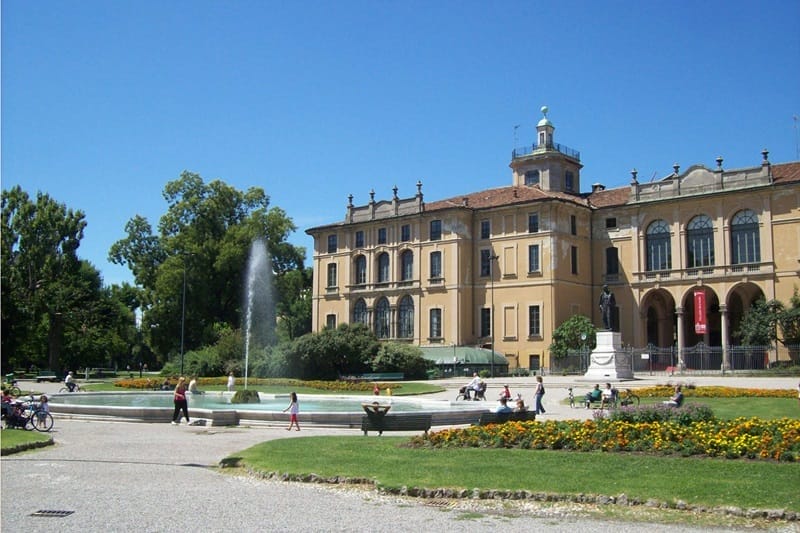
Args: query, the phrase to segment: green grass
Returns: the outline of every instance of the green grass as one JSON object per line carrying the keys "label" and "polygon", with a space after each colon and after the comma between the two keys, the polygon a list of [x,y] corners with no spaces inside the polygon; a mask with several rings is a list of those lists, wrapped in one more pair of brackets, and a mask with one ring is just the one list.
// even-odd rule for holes
{"label": "green grass", "polygon": [[645,500],[651,498],[671,502],[679,499],[697,505],[731,505],[743,508],[783,508],[800,512],[800,493],[797,489],[800,478],[800,464],[757,461],[710,459],[594,452],[590,453],[535,450],[458,448],[454,449],[415,449],[400,447],[408,439],[401,437],[353,437],[307,437],[269,441],[235,454],[247,466],[265,472],[370,478],[387,487],[409,487],[522,490],[563,494],[578,493],[617,495],[622,493]]}
{"label": "green grass", "polygon": [[24,446],[33,443],[47,442],[52,440],[52,436],[47,433],[43,433],[35,431],[27,431],[16,429],[2,429],[0,432],[0,449],[4,454],[20,446]]}
{"label": "green grass", "polygon": [[[711,408],[715,416],[721,419],[729,420],[741,417],[757,417],[765,419],[788,418],[797,418],[800,414],[797,398],[693,398],[689,396],[685,398],[686,403],[704,404]],[[663,400],[653,401],[644,398],[641,404],[658,403]]]}

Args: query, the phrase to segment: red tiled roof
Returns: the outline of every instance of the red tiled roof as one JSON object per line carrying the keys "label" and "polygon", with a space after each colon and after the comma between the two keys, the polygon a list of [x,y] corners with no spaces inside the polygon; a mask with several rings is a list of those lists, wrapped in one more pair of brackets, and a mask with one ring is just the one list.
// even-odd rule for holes
{"label": "red tiled roof", "polygon": [[790,183],[800,181],[800,161],[788,163],[777,164],[772,165],[773,182],[777,184]]}
{"label": "red tiled roof", "polygon": [[426,203],[425,210],[432,211],[451,208],[462,207],[473,209],[482,209],[538,201],[558,199],[575,203],[581,205],[587,205],[585,198],[579,195],[550,191],[544,191],[535,186],[512,186],[491,189],[465,194],[442,200]]}

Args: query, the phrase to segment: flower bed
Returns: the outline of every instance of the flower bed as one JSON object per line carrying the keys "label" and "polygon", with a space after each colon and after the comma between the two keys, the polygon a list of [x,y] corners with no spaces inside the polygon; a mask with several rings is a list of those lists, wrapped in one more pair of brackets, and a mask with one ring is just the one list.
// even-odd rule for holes
{"label": "flower bed", "polygon": [[[376,383],[366,382],[326,381],[317,380],[311,381],[305,381],[293,379],[269,378],[248,378],[248,384],[255,386],[277,386],[304,387],[337,392],[355,392],[372,391]],[[151,378],[135,378],[131,379],[122,379],[114,382],[114,386],[123,388],[147,390],[159,385]],[[227,377],[206,377],[198,379],[198,386],[214,385],[223,386],[227,385]],[[395,390],[402,388],[402,384],[393,382],[391,384],[377,383],[381,390],[390,387]],[[178,378],[174,378],[170,381],[175,384]]]}
{"label": "flower bed", "polygon": [[630,422],[615,420],[516,422],[438,431],[411,439],[409,446],[438,448],[453,447],[480,447],[590,451],[625,451],[666,454],[793,461],[800,459],[800,420],[789,419],[763,420],[756,418],[740,418],[730,421],[713,420],[707,421],[694,421],[687,425],[675,422]]}
{"label": "flower bed", "polygon": [[787,389],[767,389],[741,388],[718,386],[704,386],[696,387],[691,384],[677,383],[638,388],[633,390],[637,395],[643,398],[668,398],[673,395],[675,385],[682,385],[682,389],[685,397],[704,398],[768,397],[775,398],[794,398],[797,394],[797,390]]}

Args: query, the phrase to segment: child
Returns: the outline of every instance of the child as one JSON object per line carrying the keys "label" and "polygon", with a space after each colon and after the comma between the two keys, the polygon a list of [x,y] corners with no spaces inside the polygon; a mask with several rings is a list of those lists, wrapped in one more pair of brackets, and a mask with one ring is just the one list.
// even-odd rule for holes
{"label": "child", "polygon": [[299,424],[297,419],[297,415],[299,412],[299,406],[296,393],[292,392],[290,395],[291,402],[287,408],[283,410],[283,412],[290,411],[290,426],[285,430],[290,431],[293,425],[297,426],[296,427],[296,431],[300,431]]}
{"label": "child", "polygon": [[49,410],[48,397],[43,394],[40,398],[40,402],[38,406],[37,414],[42,422],[46,419],[46,414],[48,414]]}

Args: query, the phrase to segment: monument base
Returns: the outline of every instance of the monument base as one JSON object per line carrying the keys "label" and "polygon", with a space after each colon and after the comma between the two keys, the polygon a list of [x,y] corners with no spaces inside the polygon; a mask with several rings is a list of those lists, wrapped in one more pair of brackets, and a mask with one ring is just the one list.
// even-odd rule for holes
{"label": "monument base", "polygon": [[590,365],[583,377],[590,380],[602,380],[633,379],[633,374],[630,364],[630,359],[621,352],[621,336],[620,332],[604,331],[599,331],[596,335],[597,346],[590,354]]}

